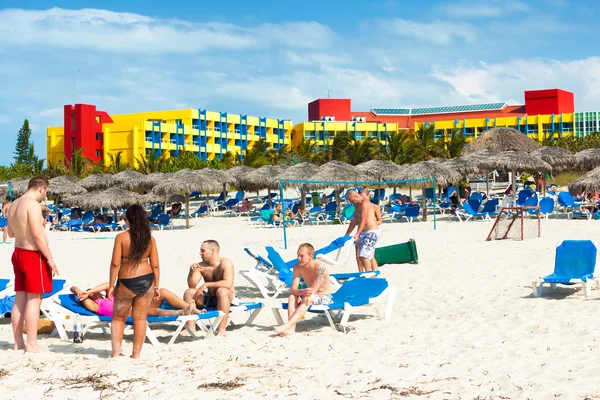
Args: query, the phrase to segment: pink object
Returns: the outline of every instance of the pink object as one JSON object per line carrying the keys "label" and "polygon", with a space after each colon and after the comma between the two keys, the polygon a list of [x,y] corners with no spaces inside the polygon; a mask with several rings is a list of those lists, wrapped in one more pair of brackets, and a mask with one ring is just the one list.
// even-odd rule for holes
{"label": "pink object", "polygon": [[114,303],[112,299],[104,298],[100,298],[95,300],[94,300],[98,306],[98,315],[103,316],[112,316],[113,314],[113,309]]}

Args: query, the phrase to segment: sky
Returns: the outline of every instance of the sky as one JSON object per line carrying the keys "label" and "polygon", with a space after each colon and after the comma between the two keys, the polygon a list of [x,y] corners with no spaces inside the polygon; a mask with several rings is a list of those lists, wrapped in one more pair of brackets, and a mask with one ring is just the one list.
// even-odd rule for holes
{"label": "sky", "polygon": [[[307,103],[320,97],[351,98],[354,111],[366,111],[376,107],[415,107],[496,102],[523,104],[523,91],[532,89],[559,88],[574,92],[576,111],[600,111],[600,44],[596,16],[600,14],[600,2],[593,0],[374,0],[364,1],[344,0],[262,1],[230,0],[226,2],[171,0],[167,2],[135,0],[70,1],[1,0],[0,5],[0,165],[12,163],[17,133],[26,117],[30,122],[37,155],[46,158],[46,126],[62,126],[64,104],[89,103],[110,114],[189,108],[195,108],[301,121],[307,119]],[[80,74],[79,95],[77,89],[78,69]]]}

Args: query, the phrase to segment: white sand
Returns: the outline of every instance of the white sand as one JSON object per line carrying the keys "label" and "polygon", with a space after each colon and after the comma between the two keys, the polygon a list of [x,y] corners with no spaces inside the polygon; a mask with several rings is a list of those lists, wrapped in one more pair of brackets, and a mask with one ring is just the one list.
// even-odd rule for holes
{"label": "white sand", "polygon": [[[346,335],[331,330],[322,317],[310,317],[300,323],[297,336],[282,339],[271,334],[275,320],[269,308],[263,310],[252,326],[231,330],[227,339],[197,340],[182,338],[172,346],[144,344],[141,360],[109,359],[110,339],[97,329],[87,334],[83,345],[44,336],[39,340],[53,352],[33,357],[12,351],[12,336],[9,321],[0,322],[0,350],[2,366],[10,374],[0,378],[0,399],[68,398],[91,399],[114,394],[114,398],[162,398],[190,396],[205,398],[372,398],[381,399],[398,398],[410,391],[438,399],[522,399],[579,398],[600,393],[600,368],[596,364],[600,335],[597,312],[600,294],[596,289],[587,301],[582,292],[569,288],[559,289],[555,294],[536,299],[531,297],[530,281],[553,270],[555,244],[559,239],[596,238],[600,233],[600,224],[592,221],[543,220],[542,238],[520,242],[484,242],[491,222],[441,222],[433,232],[432,223],[384,224],[381,244],[386,245],[415,238],[421,259],[418,265],[383,266],[383,275],[399,290],[391,322],[374,319],[370,311],[350,319],[356,330]],[[193,220],[193,229],[154,232],[158,243],[162,274],[161,285],[182,294],[189,264],[197,260],[201,241],[212,237],[221,243],[223,256],[233,259],[237,270],[253,267],[253,261],[242,251],[246,245],[262,252],[265,245],[282,246],[281,229],[251,227],[242,219],[216,217]],[[85,288],[107,280],[112,240],[84,240],[83,238],[115,236],[109,233],[93,234],[50,232],[51,247],[62,276]],[[308,227],[289,229],[291,248],[285,253],[291,256],[301,241],[309,241],[320,247],[345,232],[346,226]],[[97,392],[89,385],[70,389],[63,379],[93,374],[114,374],[104,379],[117,388]],[[231,391],[198,389],[199,384],[239,379],[243,386]],[[2,245],[0,276],[13,276],[10,262],[11,246]],[[235,284],[245,296],[258,296],[239,275]],[[131,354],[131,331],[124,340],[124,354]],[[165,343],[167,332],[159,330],[160,339]],[[122,381],[143,378],[143,382]],[[352,263],[346,270],[354,270]]]}

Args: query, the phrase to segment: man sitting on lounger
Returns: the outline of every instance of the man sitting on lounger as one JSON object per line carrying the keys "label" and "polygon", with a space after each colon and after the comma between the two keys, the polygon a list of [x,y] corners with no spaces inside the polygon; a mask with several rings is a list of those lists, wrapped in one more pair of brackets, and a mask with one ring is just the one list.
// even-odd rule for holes
{"label": "man sitting on lounger", "polygon": [[[331,296],[332,289],[327,268],[319,261],[314,259],[314,247],[308,243],[304,243],[299,246],[297,253],[297,257],[298,261],[293,268],[293,279],[291,287],[291,293],[288,299],[288,323],[274,328],[279,336],[287,336],[295,333],[296,325],[299,320],[304,316],[307,311],[309,306],[313,304],[326,305],[333,303]],[[303,279],[307,287],[304,289],[299,289],[300,279]]]}
{"label": "man sitting on lounger", "polygon": [[[202,243],[200,251],[202,262],[191,264],[188,276],[188,288],[183,296],[186,303],[195,302],[197,307],[217,308],[217,310],[222,311],[225,315],[218,327],[218,336],[226,336],[226,330],[230,308],[230,306],[239,304],[234,287],[234,267],[232,262],[228,259],[219,256],[220,245],[214,240],[207,240]],[[191,329],[195,329],[193,321],[187,324]]]}
{"label": "man sitting on lounger", "polygon": [[[161,316],[190,315],[200,313],[193,302],[187,303],[172,292],[166,289],[162,288],[158,290],[159,296],[152,299],[148,309],[148,316]],[[76,286],[71,287],[71,292],[75,294],[85,309],[101,316],[113,316],[114,299],[106,297],[102,292],[108,291],[109,285],[109,281],[87,290],[83,291]],[[160,307],[165,301],[175,310],[165,310]]]}

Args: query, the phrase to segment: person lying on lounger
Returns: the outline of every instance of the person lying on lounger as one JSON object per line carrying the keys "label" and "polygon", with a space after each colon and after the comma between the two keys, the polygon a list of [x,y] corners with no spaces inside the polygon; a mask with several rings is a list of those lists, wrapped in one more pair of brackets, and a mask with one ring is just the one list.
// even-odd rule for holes
{"label": "person lying on lounger", "polygon": [[[158,290],[159,296],[151,301],[148,310],[148,316],[163,316],[186,315],[196,314],[200,313],[193,302],[188,304],[176,295],[167,289],[162,288]],[[105,297],[110,284],[106,282],[88,290],[84,291],[75,286],[71,287],[71,292],[75,294],[85,309],[101,316],[113,316],[114,299]],[[165,300],[175,310],[166,310],[160,308]]]}
{"label": "person lying on lounger", "polygon": [[[309,306],[313,304],[323,305],[327,305],[333,302],[331,295],[332,291],[328,269],[319,261],[314,259],[314,247],[308,243],[304,243],[299,246],[297,253],[297,257],[298,261],[293,268],[293,279],[291,287],[291,293],[288,299],[288,323],[274,328],[276,332],[279,336],[287,336],[295,333],[296,325],[299,320],[304,316],[307,311]],[[307,287],[304,289],[299,289],[299,285],[302,278],[305,282]]]}

